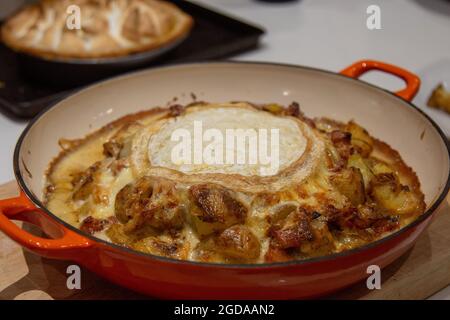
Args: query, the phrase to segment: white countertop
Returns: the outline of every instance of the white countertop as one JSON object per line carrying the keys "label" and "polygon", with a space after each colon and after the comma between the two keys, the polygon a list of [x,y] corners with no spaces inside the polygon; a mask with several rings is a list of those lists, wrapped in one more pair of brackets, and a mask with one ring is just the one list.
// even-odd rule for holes
{"label": "white countertop", "polygon": [[[263,39],[261,49],[240,55],[234,59],[281,62],[297,64],[338,71],[358,60],[369,58],[383,61],[400,66],[416,73],[420,74],[430,66],[450,59],[450,42],[447,37],[450,30],[450,2],[442,0],[302,0],[286,3],[272,4],[250,0],[195,0],[204,4],[261,26],[268,32]],[[0,154],[0,183],[13,180],[12,157],[15,144],[26,123],[15,121],[6,117],[0,113],[0,139],[2,147]],[[389,76],[373,73],[362,78],[391,90],[402,88],[402,81]],[[366,26],[367,7],[374,4],[381,8],[381,30],[368,30]],[[437,294],[435,298],[450,299],[450,287]]]}

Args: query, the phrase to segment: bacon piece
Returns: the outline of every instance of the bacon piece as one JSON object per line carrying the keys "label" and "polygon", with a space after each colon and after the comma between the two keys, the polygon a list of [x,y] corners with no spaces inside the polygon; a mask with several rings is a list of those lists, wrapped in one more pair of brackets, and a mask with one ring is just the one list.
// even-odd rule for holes
{"label": "bacon piece", "polygon": [[169,115],[173,117],[176,117],[180,115],[184,112],[185,108],[185,107],[179,104],[175,104],[175,105],[170,106],[169,111]]}
{"label": "bacon piece", "polygon": [[118,158],[123,147],[123,144],[118,142],[113,139],[103,144],[103,153],[105,156],[117,159]]}
{"label": "bacon piece", "polygon": [[302,111],[301,112],[300,105],[296,102],[292,102],[285,110],[284,115],[290,116],[298,118],[307,124],[312,128],[313,128],[317,127],[313,119],[306,117]]}
{"label": "bacon piece", "polygon": [[300,107],[298,103],[296,102],[292,102],[288,107],[285,112],[285,115],[296,117],[300,117],[299,118],[303,116],[302,112],[300,111]]}
{"label": "bacon piece", "polygon": [[96,162],[96,163],[89,167],[86,171],[82,172],[76,174],[72,180],[72,184],[74,187],[73,195],[72,196],[73,200],[83,200],[87,198],[93,191],[93,180],[94,180],[93,176],[100,166],[100,162]]}
{"label": "bacon piece", "polygon": [[299,207],[297,210],[289,214],[286,218],[279,222],[274,225],[269,232],[274,242],[275,246],[283,249],[299,247],[304,241],[310,241],[313,239],[313,235],[310,224],[310,220],[305,210]]}
{"label": "bacon piece", "polygon": [[107,219],[98,219],[91,216],[86,217],[81,224],[80,229],[81,230],[91,235],[104,230],[105,229],[110,225],[116,222],[117,221],[115,217],[111,217]]}
{"label": "bacon piece", "polygon": [[344,131],[339,130],[335,130],[330,133],[330,138],[339,154],[343,159],[348,159],[353,152],[353,148],[351,142],[351,137],[352,137],[351,133]]}
{"label": "bacon piece", "polygon": [[268,249],[264,258],[265,262],[267,263],[278,262],[282,262],[291,261],[294,257],[288,253],[287,250],[279,248],[271,244]]}
{"label": "bacon piece", "polygon": [[351,142],[351,133],[339,130],[335,130],[330,133],[330,137],[331,141],[335,144],[350,144]]}

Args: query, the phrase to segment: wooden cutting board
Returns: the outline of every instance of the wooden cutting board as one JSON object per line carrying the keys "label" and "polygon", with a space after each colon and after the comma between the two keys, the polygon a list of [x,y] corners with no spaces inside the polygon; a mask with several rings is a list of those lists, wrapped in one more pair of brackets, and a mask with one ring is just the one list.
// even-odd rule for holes
{"label": "wooden cutting board", "polygon": [[[86,270],[81,269],[81,290],[69,290],[66,285],[68,275],[66,271],[71,262],[45,259],[25,251],[20,247],[0,232],[0,299],[147,299],[149,298],[112,284]],[[442,289],[450,284],[450,211],[447,205],[436,217],[431,225],[411,250],[391,265],[382,271],[382,282],[381,289],[369,291],[366,286],[364,281],[328,298],[335,299],[424,299]],[[0,199],[13,196],[18,193],[15,181],[4,185],[0,186]],[[21,226],[31,232],[36,232],[36,229],[28,225]]]}

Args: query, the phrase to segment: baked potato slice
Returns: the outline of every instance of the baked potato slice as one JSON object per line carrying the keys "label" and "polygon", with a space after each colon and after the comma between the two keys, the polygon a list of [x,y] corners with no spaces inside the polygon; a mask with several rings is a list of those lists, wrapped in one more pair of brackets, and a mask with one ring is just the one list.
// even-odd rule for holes
{"label": "baked potato slice", "polygon": [[364,180],[362,175],[360,169],[353,167],[349,167],[351,168],[346,168],[338,172],[331,176],[330,180],[334,187],[351,202],[353,206],[357,207],[359,205],[364,203],[366,198],[365,193],[365,189]]}
{"label": "baked potato slice", "polygon": [[354,122],[351,121],[346,124],[345,131],[351,133],[351,143],[358,152],[364,157],[368,157],[373,150],[373,139],[366,130]]}
{"label": "baked potato slice", "polygon": [[359,169],[364,181],[364,186],[367,190],[368,186],[374,175],[371,170],[371,169],[364,158],[359,154],[358,153],[354,153],[349,157],[347,166],[350,168],[351,167]]}
{"label": "baked potato slice", "polygon": [[375,177],[370,184],[370,194],[377,205],[391,215],[404,215],[421,213],[422,205],[421,199],[406,186],[400,184],[397,176],[393,173],[383,173],[375,176]]}
{"label": "baked potato slice", "polygon": [[177,192],[174,182],[168,179],[157,177],[145,176],[130,184],[121,189],[116,196],[115,205],[115,215],[120,222],[125,224],[125,232],[133,232],[146,226],[161,230],[172,229],[178,229],[183,226],[185,217],[185,207],[180,196],[180,192]]}
{"label": "baked potato slice", "polygon": [[238,200],[236,195],[230,190],[222,186],[216,184],[207,183],[192,186],[189,190],[192,205],[190,210],[191,216],[191,220],[196,231],[202,237],[220,231],[224,230],[232,225],[244,223],[247,215],[248,209],[242,202]]}
{"label": "baked potato slice", "polygon": [[259,257],[261,249],[260,243],[256,236],[252,233],[250,229],[242,225],[235,225],[223,231],[219,236],[214,239],[215,250],[227,256],[235,259],[244,260],[253,260]]}

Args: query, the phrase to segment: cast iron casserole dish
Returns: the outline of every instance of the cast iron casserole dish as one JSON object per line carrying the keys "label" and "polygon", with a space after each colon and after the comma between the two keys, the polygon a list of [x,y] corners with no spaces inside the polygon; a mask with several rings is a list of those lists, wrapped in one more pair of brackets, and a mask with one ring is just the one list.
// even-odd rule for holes
{"label": "cast iron casserole dish", "polygon": [[[41,114],[27,127],[17,143],[14,158],[15,174],[21,189],[20,197],[0,201],[0,230],[30,251],[50,258],[71,260],[118,284],[152,296],[164,298],[250,298],[281,299],[318,297],[337,290],[367,277],[366,268],[374,264],[384,267],[406,252],[430,223],[435,213],[442,208],[449,188],[449,148],[444,135],[434,123],[409,102],[418,90],[420,81],[416,76],[398,67],[374,61],[360,61],[337,74],[305,67],[275,64],[226,62],[182,65],[148,70],[113,79],[90,87],[64,100]],[[241,265],[209,264],[175,260],[141,253],[94,238],[62,221],[46,209],[41,203],[44,174],[52,158],[58,154],[58,139],[79,137],[120,117],[152,106],[163,105],[177,96],[180,103],[188,102],[192,93],[204,101],[275,101],[286,104],[298,100],[306,114],[313,116],[324,116],[343,121],[353,119],[397,150],[418,175],[427,206],[426,212],[411,224],[387,237],[359,248],[327,256],[305,260],[271,264]],[[365,72],[374,69],[390,73],[405,80],[407,87],[402,91],[391,93],[355,79]],[[51,239],[36,237],[17,227],[11,220],[22,220],[38,225]]]}

